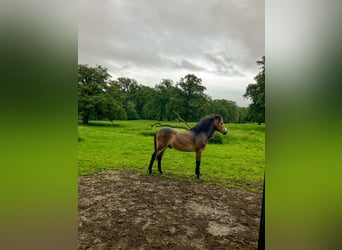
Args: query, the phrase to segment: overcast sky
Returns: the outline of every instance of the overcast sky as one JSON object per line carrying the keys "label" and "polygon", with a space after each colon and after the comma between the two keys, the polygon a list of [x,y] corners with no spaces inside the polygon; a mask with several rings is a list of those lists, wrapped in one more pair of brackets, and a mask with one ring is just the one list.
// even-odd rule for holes
{"label": "overcast sky", "polygon": [[120,77],[134,78],[138,83],[154,87],[163,79],[171,79],[176,83],[187,74],[191,73],[202,79],[202,83],[208,88],[205,93],[216,99],[226,99],[234,101],[240,106],[247,106],[249,101],[242,97],[248,84],[254,82],[255,75],[260,71],[255,62],[264,56],[264,39],[265,35],[264,0],[128,0],[79,0],[78,57],[79,63],[92,66],[101,65],[107,68],[113,79]]}

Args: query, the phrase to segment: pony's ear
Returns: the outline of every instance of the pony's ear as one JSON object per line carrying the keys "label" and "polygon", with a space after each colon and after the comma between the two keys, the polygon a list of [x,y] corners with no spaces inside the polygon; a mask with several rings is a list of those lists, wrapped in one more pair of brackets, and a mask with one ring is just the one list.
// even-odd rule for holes
{"label": "pony's ear", "polygon": [[221,120],[221,116],[219,115],[214,115],[214,119],[217,120]]}

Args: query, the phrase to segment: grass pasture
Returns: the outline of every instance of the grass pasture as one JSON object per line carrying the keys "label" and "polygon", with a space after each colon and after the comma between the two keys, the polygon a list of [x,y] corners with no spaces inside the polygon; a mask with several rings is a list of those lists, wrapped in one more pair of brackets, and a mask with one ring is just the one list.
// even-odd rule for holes
{"label": "grass pasture", "polygon": [[[150,129],[150,125],[153,121],[138,120],[136,121],[116,121],[112,123],[104,121],[93,121],[88,125],[78,124],[78,169],[79,175],[87,175],[107,169],[114,169],[132,171],[147,174],[147,169],[154,146],[153,139],[153,134],[161,128]],[[257,192],[262,190],[262,181],[264,173],[265,157],[265,129],[264,125],[249,124],[224,124],[229,131],[228,135],[224,136],[215,131],[215,133],[222,137],[222,144],[211,143],[207,145],[202,155],[201,166],[201,171],[202,177],[200,181],[225,186],[231,188],[239,188]],[[195,177],[195,153],[180,152],[174,149],[167,149],[164,155],[162,163],[163,177],[194,181],[198,181]],[[155,162],[153,169],[155,175],[159,175],[157,169],[157,162]]]}

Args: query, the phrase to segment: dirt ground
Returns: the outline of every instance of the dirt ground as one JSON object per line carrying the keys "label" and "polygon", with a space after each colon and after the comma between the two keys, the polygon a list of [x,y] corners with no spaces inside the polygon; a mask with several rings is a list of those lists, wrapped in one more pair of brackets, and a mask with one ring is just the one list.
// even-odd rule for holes
{"label": "dirt ground", "polygon": [[197,182],[178,181],[155,176],[143,175],[135,173],[112,170],[92,175],[79,177],[79,206],[78,210],[79,228],[79,249],[219,249],[257,249],[261,203],[262,195],[245,191],[228,189],[223,187]]}

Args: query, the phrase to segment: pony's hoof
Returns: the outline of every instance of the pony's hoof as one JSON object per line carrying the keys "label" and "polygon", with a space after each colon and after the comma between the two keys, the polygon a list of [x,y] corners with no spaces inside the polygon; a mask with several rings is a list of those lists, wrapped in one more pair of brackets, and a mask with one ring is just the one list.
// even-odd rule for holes
{"label": "pony's hoof", "polygon": [[197,174],[197,179],[200,179],[201,175],[202,174]]}

